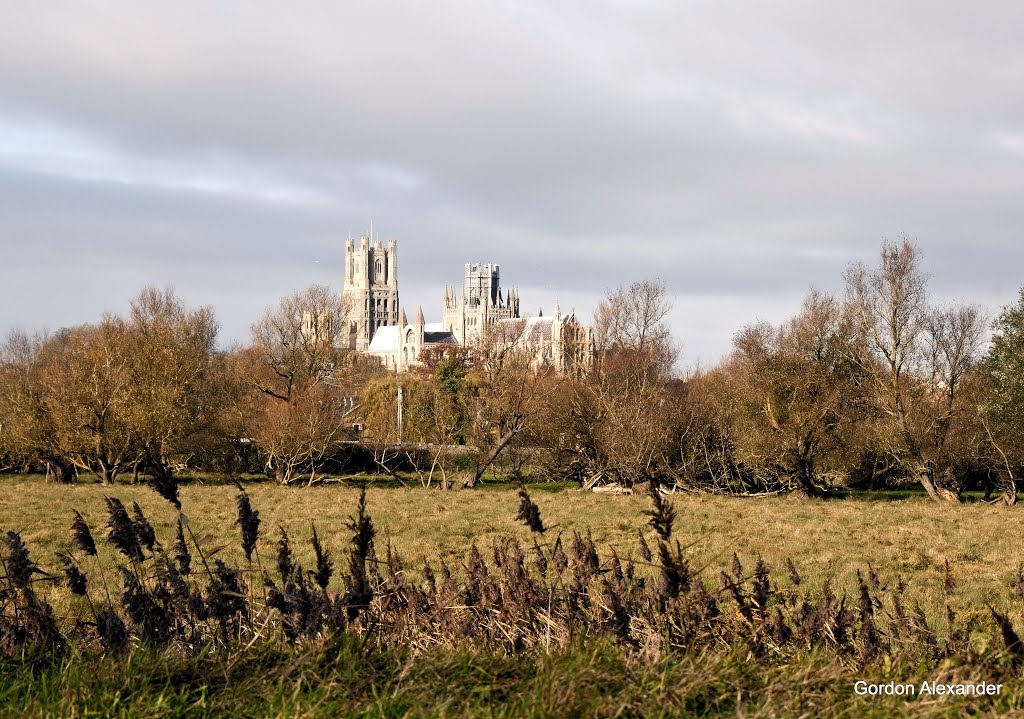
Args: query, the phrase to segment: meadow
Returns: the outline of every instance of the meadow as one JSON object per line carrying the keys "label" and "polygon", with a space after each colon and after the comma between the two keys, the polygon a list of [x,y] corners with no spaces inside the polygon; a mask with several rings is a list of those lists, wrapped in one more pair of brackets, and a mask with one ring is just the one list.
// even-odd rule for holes
{"label": "meadow", "polygon": [[[420,617],[404,626],[402,640],[370,641],[371,625],[323,640],[324,632],[295,642],[249,641],[195,653],[134,643],[127,655],[79,649],[53,665],[8,657],[0,683],[0,715],[72,715],[459,716],[711,715],[785,716],[805,714],[954,716],[963,711],[1004,715],[1021,709],[1018,657],[991,610],[1024,627],[1017,563],[1024,547],[1018,511],[975,502],[949,508],[920,498],[811,500],[787,496],[748,498],[673,493],[672,542],[679,541],[694,595],[717,589],[738,599],[718,598],[708,633],[686,641],[666,639],[676,625],[652,626],[667,602],[634,589],[633,570],[652,592],[661,570],[648,495],[606,495],[538,484],[528,489],[547,531],[538,536],[516,518],[521,501],[513,486],[457,491],[375,486],[371,481],[365,501],[376,532],[376,554],[402,557],[377,599],[386,603],[395,584],[415,594],[424,580],[423,564],[450,566],[459,583],[477,571],[467,556],[474,543],[497,577],[509,537],[528,549],[535,540],[549,557],[560,535],[570,555],[570,537],[590,535],[597,558],[587,579],[594,605],[560,613],[541,607],[535,626],[555,626],[556,641],[528,633],[505,646],[499,634],[516,621],[476,620],[483,639],[428,629]],[[147,485],[52,485],[32,476],[0,479],[0,531],[16,530],[42,568],[58,573],[57,553],[72,550],[71,522],[77,509],[97,538],[99,566],[117,565],[117,550],[104,541],[108,496],[140,507],[165,545],[173,541],[179,514]],[[361,488],[339,483],[300,488],[250,481],[244,488],[262,521],[257,556],[271,566],[283,530],[291,539],[294,564],[318,565],[309,540],[313,526],[340,566],[349,548]],[[847,607],[861,606],[859,620],[851,613],[850,639],[825,642],[771,639],[767,603],[754,601],[758,579],[753,568],[760,558],[787,618],[799,615],[796,587],[785,579],[792,565],[799,573],[800,601],[824,608],[823,587],[830,587]],[[199,546],[231,566],[245,567],[235,504],[240,490],[228,483],[191,481],[179,486],[182,509]],[[1000,697],[978,699],[856,697],[852,683],[859,678],[900,681],[989,679],[1005,685]],[[642,605],[628,631],[612,630],[607,607],[617,601],[609,583],[620,561],[629,565],[620,595],[626,608]],[[57,625],[68,626],[82,605],[67,587],[54,582],[38,590],[53,607]],[[901,605],[918,608],[928,630],[914,634],[894,629],[887,592],[898,586]],[[864,588],[869,591],[867,615],[897,650],[864,649]],[[526,580],[494,584],[499,593],[516,586],[558,587]],[[656,549],[653,561],[644,561],[640,535]],[[504,597],[492,600],[495,617],[507,615]],[[920,654],[912,645],[923,637],[936,647]]]}

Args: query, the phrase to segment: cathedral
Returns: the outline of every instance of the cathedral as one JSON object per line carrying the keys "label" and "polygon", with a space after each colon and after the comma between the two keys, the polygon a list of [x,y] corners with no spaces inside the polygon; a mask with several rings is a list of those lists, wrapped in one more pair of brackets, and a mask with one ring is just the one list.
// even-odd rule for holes
{"label": "cathedral", "polygon": [[502,290],[500,282],[500,265],[490,263],[465,263],[461,293],[450,287],[445,289],[442,307],[442,322],[425,323],[422,307],[418,309],[413,322],[409,323],[405,311],[399,307],[397,272],[397,242],[392,238],[384,246],[379,240],[363,236],[357,244],[352,238],[346,239],[344,290],[347,332],[342,337],[343,344],[351,349],[378,357],[386,368],[400,373],[418,364],[424,349],[442,346],[473,346],[482,340],[524,347],[535,365],[550,364],[561,370],[588,364],[593,353],[593,330],[580,324],[573,313],[562,315],[556,302],[552,316],[521,318],[518,289]]}

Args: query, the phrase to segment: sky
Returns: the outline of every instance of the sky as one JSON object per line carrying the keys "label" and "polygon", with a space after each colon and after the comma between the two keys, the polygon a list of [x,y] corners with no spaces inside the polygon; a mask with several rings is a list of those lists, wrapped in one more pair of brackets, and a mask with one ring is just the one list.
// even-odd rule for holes
{"label": "sky", "polygon": [[341,289],[344,239],[368,232],[398,241],[400,301],[407,310],[422,304],[428,321],[439,321],[444,285],[459,283],[465,261],[499,262],[505,286],[518,285],[524,313],[549,312],[553,301],[587,319],[606,290],[646,278],[662,278],[675,305],[669,318],[686,367],[714,365],[744,324],[789,318],[810,287],[841,292],[843,269],[853,261],[875,262],[882,238],[913,237],[923,250],[936,302],[972,301],[993,311],[1014,301],[1024,280],[1024,42],[1024,4],[994,0],[981,9],[957,2],[684,1],[626,0],[239,3],[209,1],[169,3],[6,3],[0,13],[0,334],[15,328],[54,330],[123,311],[144,285],[172,286],[189,304],[215,307],[224,345],[247,340],[249,325],[282,296],[317,282]]}

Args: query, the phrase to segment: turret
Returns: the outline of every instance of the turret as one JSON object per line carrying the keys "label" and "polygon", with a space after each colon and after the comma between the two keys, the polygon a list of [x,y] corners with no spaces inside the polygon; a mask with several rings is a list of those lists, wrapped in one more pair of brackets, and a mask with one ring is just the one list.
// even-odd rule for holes
{"label": "turret", "polygon": [[552,314],[552,342],[555,353],[560,356],[561,352],[561,345],[562,339],[561,335],[562,327],[562,322],[559,303],[556,300],[553,307]]}
{"label": "turret", "polygon": [[413,327],[416,335],[416,345],[414,349],[414,357],[418,356],[423,347],[425,338],[425,321],[422,306],[418,306]]}
{"label": "turret", "polygon": [[350,235],[345,242],[345,285],[347,286],[351,284],[353,279],[353,271],[354,267],[353,262],[354,241]]}
{"label": "turret", "polygon": [[387,281],[388,287],[397,288],[397,242],[394,238],[388,240],[387,251],[388,262]]}
{"label": "turret", "polygon": [[403,307],[400,312],[399,323],[399,327],[405,328],[408,324],[406,313]]}

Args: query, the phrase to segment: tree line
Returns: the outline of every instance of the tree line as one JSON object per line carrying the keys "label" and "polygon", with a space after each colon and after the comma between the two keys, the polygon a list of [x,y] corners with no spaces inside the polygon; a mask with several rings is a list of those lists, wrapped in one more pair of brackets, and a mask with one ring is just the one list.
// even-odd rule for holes
{"label": "tree line", "polygon": [[283,298],[253,323],[248,344],[218,349],[216,317],[209,307],[190,308],[173,291],[147,288],[135,298],[125,316],[107,313],[97,322],[48,334],[13,331],[0,348],[0,462],[7,471],[45,471],[54,481],[69,482],[85,472],[108,484],[126,476],[164,478],[184,469],[231,472],[259,471],[284,484],[343,467],[355,455],[371,468],[399,479],[446,487],[474,485],[496,461],[514,478],[574,480],[586,487],[628,487],[651,480],[691,491],[751,494],[794,490],[815,497],[837,485],[875,488],[917,483],[936,501],[958,501],[964,490],[978,486],[1012,504],[1024,459],[1024,294],[991,322],[977,305],[934,303],[918,246],[905,238],[883,243],[876,263],[851,263],[840,295],[811,290],[793,317],[779,324],[753,323],[736,333],[731,354],[715,366],[680,375],[667,317],[672,306],[664,283],[647,279],[605,293],[593,316],[595,352],[584,358],[570,335],[558,360],[545,353],[525,325],[486,332],[471,346],[427,349],[418,366],[402,376],[386,372],[374,358],[341,348],[346,312],[339,295],[319,285]]}
{"label": "tree line", "polygon": [[284,298],[252,326],[250,343],[224,351],[217,348],[218,324],[210,307],[190,308],[170,289],[145,288],[131,303],[127,316],[106,313],[98,323],[66,328],[52,334],[11,332],[0,349],[0,455],[6,470],[43,471],[56,482],[71,482],[83,472],[111,484],[128,471],[136,481],[142,475],[163,479],[184,468],[232,472],[261,469],[285,484],[301,469],[311,468],[337,448],[344,436],[362,376],[381,372],[367,358],[338,350],[335,336],[324,329],[342,326],[342,303],[327,287],[314,287]]}

